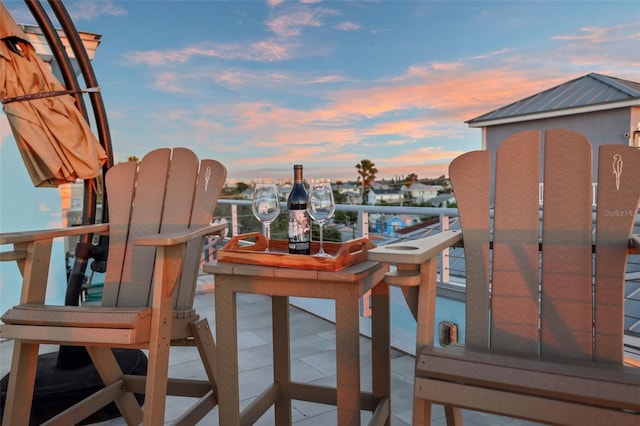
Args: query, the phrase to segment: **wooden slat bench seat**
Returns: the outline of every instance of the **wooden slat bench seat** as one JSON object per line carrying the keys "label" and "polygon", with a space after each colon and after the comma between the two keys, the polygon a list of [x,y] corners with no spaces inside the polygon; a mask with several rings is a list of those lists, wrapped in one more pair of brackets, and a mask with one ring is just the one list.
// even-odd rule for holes
{"label": "wooden slat bench seat", "polygon": [[427,347],[418,357],[416,369],[417,394],[421,394],[422,379],[440,380],[461,383],[482,388],[493,388],[508,392],[525,394],[595,406],[605,407],[617,410],[626,410],[640,414],[640,369],[617,364],[586,362],[568,362],[565,358],[554,362],[550,360],[502,355],[491,352],[452,347],[447,348]]}

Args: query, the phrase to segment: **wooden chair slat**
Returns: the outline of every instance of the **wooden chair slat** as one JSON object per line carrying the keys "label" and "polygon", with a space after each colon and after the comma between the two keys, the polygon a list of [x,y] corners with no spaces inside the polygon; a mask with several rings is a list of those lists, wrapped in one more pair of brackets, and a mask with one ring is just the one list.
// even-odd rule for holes
{"label": "wooden chair slat", "polygon": [[596,235],[595,293],[596,312],[595,335],[595,355],[597,360],[620,363],[623,358],[623,316],[624,286],[619,284],[623,281],[623,276],[627,259],[627,251],[629,238],[638,209],[640,198],[640,149],[617,145],[600,146],[599,152]]}
{"label": "wooden chair slat", "polygon": [[537,300],[538,286],[539,186],[540,158],[539,131],[527,131],[509,137],[498,148],[496,160],[494,231],[491,315],[491,348],[534,354],[538,352],[538,304]]}
{"label": "wooden chair slat", "polygon": [[160,232],[168,233],[189,228],[194,195],[193,191],[185,191],[185,188],[195,188],[198,172],[199,160],[191,150],[176,148],[173,152],[168,173],[168,179],[162,214],[162,219]]}
{"label": "wooden chair slat", "polygon": [[[163,209],[171,155],[171,149],[155,150],[144,156],[139,165],[135,193],[131,215],[128,241],[133,241],[137,237],[155,234],[159,232]],[[118,306],[148,306],[151,298],[151,283],[156,249],[152,247],[144,247],[133,245],[129,245],[130,250],[125,255],[121,288],[118,302]]]}
{"label": "wooden chair slat", "polygon": [[[460,407],[524,419],[534,419],[537,423],[548,424],[589,426],[614,425],[636,426],[638,422],[638,417],[634,412],[609,409],[598,406],[573,402],[521,393],[516,393],[504,390],[470,386],[454,382],[449,382],[416,377],[416,395],[434,402],[445,402],[454,400]],[[462,422],[449,422],[449,416],[446,424],[462,425]]]}
{"label": "wooden chair slat", "polygon": [[30,336],[25,340],[32,341],[36,341],[42,344],[60,344],[81,346],[85,346],[85,344],[78,343],[86,341],[90,335],[91,345],[96,346],[105,346],[120,347],[129,345],[142,346],[149,342],[150,322],[148,319],[138,323],[136,328],[122,328],[86,327],[51,326],[47,325],[46,327],[27,325],[16,325],[10,324],[3,326],[3,337],[14,339],[24,339],[24,336]]}
{"label": "wooden chair slat", "polygon": [[467,383],[471,385],[498,388],[516,393],[527,393],[552,398],[561,398],[571,401],[604,406],[621,409],[640,410],[640,396],[637,392],[640,375],[640,370],[621,365],[603,364],[594,368],[591,362],[576,361],[550,362],[535,358],[516,357],[480,351],[452,348],[445,351],[440,348],[427,348],[419,357],[417,363],[420,376]]}
{"label": "wooden chair slat", "polygon": [[[226,178],[226,168],[218,161],[208,159],[201,162],[193,201],[190,221],[191,227],[209,224],[223,185]],[[203,240],[194,240],[187,243],[185,259],[181,281],[175,296],[175,309],[182,309],[192,306],[196,290],[196,281],[203,249]]]}
{"label": "wooden chair slat", "polygon": [[[198,174],[199,160],[192,151],[182,148],[176,148],[173,152],[169,173],[169,177],[162,221],[161,232],[173,232],[190,228],[191,216],[195,190]],[[192,304],[192,300],[186,300],[184,304],[178,303],[179,293],[189,291],[192,289],[182,289],[182,285],[195,289],[196,283],[194,274],[187,268],[183,268],[183,277],[174,296],[174,309],[189,308]],[[202,245],[201,239],[197,239],[192,242],[196,245]],[[183,262],[191,262],[186,255]],[[185,191],[185,188],[191,188],[191,191]],[[180,173],[173,172],[178,170]]]}
{"label": "wooden chair slat", "polygon": [[466,299],[474,302],[468,304],[466,320],[466,344],[477,347],[486,347],[488,343],[489,329],[489,267],[490,207],[490,159],[488,151],[474,151],[458,157],[450,164],[449,174],[453,185],[456,186],[456,182],[471,182],[471,185],[460,186],[460,190],[455,194],[464,230],[465,262],[468,282],[473,282],[474,286],[467,286]]}
{"label": "wooden chair slat", "polygon": [[[121,282],[123,278],[123,271],[131,210],[135,187],[135,180],[137,172],[137,162],[125,162],[111,168],[105,178],[105,185],[107,189],[107,198],[110,209],[109,214],[109,241],[108,266],[105,277],[102,302],[103,306],[117,306]],[[109,188],[114,188],[110,192]]]}
{"label": "wooden chair slat", "polygon": [[562,129],[553,129],[545,132],[544,153],[544,210],[542,234],[541,322],[540,341],[542,354],[546,356],[562,356],[590,360],[592,356],[593,319],[592,314],[592,173],[592,152],[590,142],[579,133]]}
{"label": "wooden chair slat", "polygon": [[78,327],[94,326],[100,328],[135,328],[137,323],[152,315],[150,308],[132,309],[123,309],[99,306],[55,306],[35,304],[23,304],[7,311],[1,318],[5,324],[15,324]]}

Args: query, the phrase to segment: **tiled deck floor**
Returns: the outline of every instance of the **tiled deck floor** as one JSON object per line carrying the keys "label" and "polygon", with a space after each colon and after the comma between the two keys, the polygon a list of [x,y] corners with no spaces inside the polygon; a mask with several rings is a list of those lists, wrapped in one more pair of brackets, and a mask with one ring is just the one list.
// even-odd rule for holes
{"label": "tiled deck floor", "polygon": [[[238,295],[238,328],[240,396],[244,407],[272,381],[271,306],[269,297],[256,295]],[[334,324],[291,306],[291,327],[292,379],[299,381],[335,385],[335,337]],[[392,426],[410,425],[411,419],[414,357],[392,349]],[[292,401],[294,425],[303,426],[326,426],[336,424],[336,407],[300,401]],[[195,348],[177,348],[172,349],[170,361],[170,375],[178,377],[189,377],[202,378],[206,376]],[[464,412],[465,424],[471,426],[523,425],[531,423],[475,412]],[[196,296],[195,308],[201,316],[206,316],[213,328],[214,322],[214,292],[204,291]],[[369,338],[361,337],[362,378],[362,389],[371,389],[370,357],[371,347]],[[191,400],[171,396],[167,403],[166,420],[168,424],[180,414]],[[10,342],[0,343],[0,371],[3,377],[8,370],[10,359]],[[212,426],[219,425],[217,407],[198,424]],[[433,409],[434,425],[445,425],[444,413],[440,406]],[[272,408],[255,424],[262,425],[274,425]],[[121,418],[99,423],[103,426],[118,426],[126,424]],[[209,277],[203,275],[200,289],[212,287],[206,281]],[[362,423],[366,425],[371,413],[362,411]]]}

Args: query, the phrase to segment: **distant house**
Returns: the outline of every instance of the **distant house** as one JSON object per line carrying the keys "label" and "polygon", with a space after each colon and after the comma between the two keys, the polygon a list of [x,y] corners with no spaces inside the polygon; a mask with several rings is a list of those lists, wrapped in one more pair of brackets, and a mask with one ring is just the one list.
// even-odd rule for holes
{"label": "distant house", "polygon": [[290,183],[283,183],[285,184],[278,185],[278,197],[282,200],[287,200],[290,193],[292,189],[292,184]]}
{"label": "distant house", "polygon": [[240,194],[241,198],[247,200],[251,200],[253,197],[253,188],[248,188]]}
{"label": "distant house", "polygon": [[343,204],[359,205],[362,204],[362,197],[360,189],[357,185],[350,183],[343,183],[337,187],[338,193],[342,196]]}
{"label": "distant house", "polygon": [[495,153],[499,144],[506,138],[518,132],[528,130],[545,130],[555,128],[565,128],[580,132],[591,142],[594,154],[594,181],[597,174],[597,164],[598,146],[606,144],[620,144],[640,147],[640,83],[599,74],[592,73],[559,85],[466,121],[470,128],[482,128],[483,148],[492,153],[492,165],[495,164]]}
{"label": "distant house", "polygon": [[411,196],[412,202],[421,204],[424,203],[428,200],[437,196],[439,192],[444,190],[443,186],[435,185],[427,185],[417,182],[410,185],[406,190]]}
{"label": "distant house", "polygon": [[378,181],[376,181],[372,183],[371,182],[370,188],[378,190],[386,189],[390,189],[391,187],[386,181],[382,180]]}
{"label": "distant house", "polygon": [[339,185],[337,189],[339,193],[342,193],[359,192],[359,187],[355,184],[347,182]]}
{"label": "distant house", "polygon": [[395,234],[399,230],[408,227],[412,226],[418,223],[418,218],[408,215],[396,215],[392,216],[384,215],[380,215],[376,217],[375,228],[375,232],[381,234],[387,235],[391,235]]}
{"label": "distant house", "polygon": [[454,193],[445,193],[429,199],[425,202],[432,207],[447,207],[451,204],[456,202]]}
{"label": "distant house", "polygon": [[339,232],[340,236],[342,242],[348,241],[356,238],[357,236],[357,229],[351,226],[341,226],[343,227],[338,227],[334,228]]}
{"label": "distant house", "polygon": [[367,204],[371,205],[382,204],[400,204],[404,199],[404,194],[401,190],[396,188],[386,189],[375,189],[372,187],[370,187],[367,196]]}

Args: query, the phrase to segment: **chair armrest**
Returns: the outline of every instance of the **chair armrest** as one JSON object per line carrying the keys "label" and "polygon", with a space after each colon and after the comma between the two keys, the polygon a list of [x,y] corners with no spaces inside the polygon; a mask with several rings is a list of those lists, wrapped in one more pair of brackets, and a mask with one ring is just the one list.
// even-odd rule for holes
{"label": "chair armrest", "polygon": [[455,230],[448,230],[428,237],[404,242],[379,246],[368,251],[368,259],[374,261],[403,264],[421,264],[434,257],[446,248],[458,245],[462,239],[462,232]]}
{"label": "chair armrest", "polygon": [[190,240],[208,235],[217,234],[221,233],[227,229],[228,224],[225,222],[221,222],[203,226],[198,228],[188,229],[179,232],[155,234],[155,235],[136,238],[134,241],[135,245],[144,246],[169,246],[184,243]]}
{"label": "chair armrest", "polygon": [[91,225],[86,225],[44,230],[40,230],[6,233],[0,234],[0,245],[23,243],[35,241],[46,240],[59,237],[66,237],[86,234],[91,233],[107,233],[109,229],[109,224],[93,224]]}
{"label": "chair armrest", "polygon": [[[7,233],[0,234],[0,245],[14,244],[15,250],[0,252],[0,262],[22,260],[26,258],[27,253],[24,249],[24,245],[38,241],[52,240],[53,238],[74,236],[100,232],[104,234],[108,233],[109,228],[109,224],[95,224],[91,225],[87,225],[53,229],[28,231]],[[16,245],[22,246],[19,249]]]}
{"label": "chair armrest", "polygon": [[629,244],[629,252],[632,254],[640,254],[640,234],[636,234],[638,235],[632,235]]}

